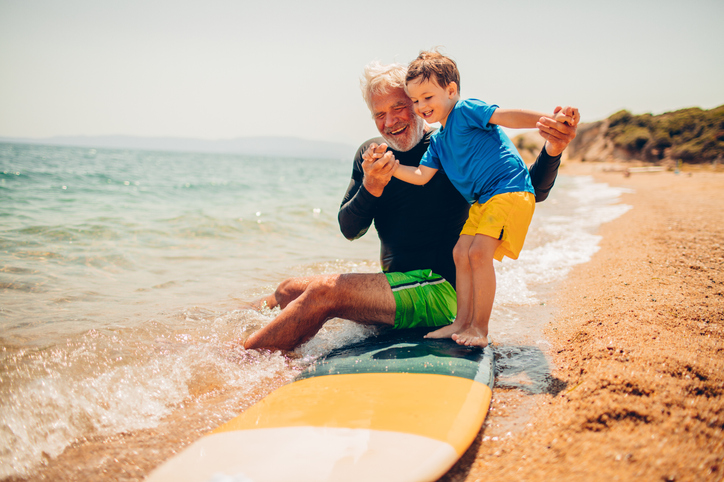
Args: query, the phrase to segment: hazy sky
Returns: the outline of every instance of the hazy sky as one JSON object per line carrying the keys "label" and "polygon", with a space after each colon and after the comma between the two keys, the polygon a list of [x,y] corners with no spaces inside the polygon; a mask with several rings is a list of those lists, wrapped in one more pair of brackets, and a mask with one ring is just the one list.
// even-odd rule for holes
{"label": "hazy sky", "polygon": [[357,88],[363,66],[371,60],[408,63],[422,49],[439,46],[459,63],[463,98],[472,97],[503,106],[549,111],[561,103],[579,106],[584,121],[599,120],[625,107],[635,113],[657,113],[693,106],[711,108],[724,103],[724,1],[720,0],[490,1],[269,1],[0,0],[0,137],[42,137],[62,135],[126,135],[186,137],[220,139],[248,136],[290,136],[357,144],[377,133]]}

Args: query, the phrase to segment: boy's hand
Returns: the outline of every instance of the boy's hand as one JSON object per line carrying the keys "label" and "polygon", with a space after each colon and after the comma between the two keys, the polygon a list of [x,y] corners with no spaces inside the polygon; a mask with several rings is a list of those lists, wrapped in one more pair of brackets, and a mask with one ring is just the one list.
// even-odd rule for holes
{"label": "boy's hand", "polygon": [[372,143],[362,155],[363,161],[362,166],[364,173],[363,185],[373,196],[377,197],[381,196],[385,186],[389,183],[393,173],[399,163],[394,157],[392,152],[387,152],[387,145],[383,143],[379,145]]}
{"label": "boy's hand", "polygon": [[576,126],[580,119],[580,115],[577,108],[572,107],[568,106],[561,108],[559,105],[554,111],[554,120],[564,123],[570,126]]}

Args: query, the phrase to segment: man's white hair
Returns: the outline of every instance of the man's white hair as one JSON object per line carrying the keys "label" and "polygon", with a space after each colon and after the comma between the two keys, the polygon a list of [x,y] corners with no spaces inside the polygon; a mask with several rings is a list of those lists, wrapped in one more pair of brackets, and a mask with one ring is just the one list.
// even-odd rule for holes
{"label": "man's white hair", "polygon": [[390,90],[397,88],[404,89],[407,70],[407,66],[397,63],[384,65],[377,61],[373,61],[364,67],[364,75],[360,80],[360,86],[363,97],[371,112],[372,110],[371,99],[373,95],[387,94]]}

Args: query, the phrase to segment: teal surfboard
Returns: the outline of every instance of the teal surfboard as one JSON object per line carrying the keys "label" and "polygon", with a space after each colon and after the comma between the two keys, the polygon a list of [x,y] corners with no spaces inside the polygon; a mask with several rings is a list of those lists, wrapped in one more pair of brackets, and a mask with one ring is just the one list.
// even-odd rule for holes
{"label": "teal surfboard", "polygon": [[422,338],[426,330],[389,330],[358,343],[335,350],[309,367],[291,383],[280,388],[241,414],[200,439],[152,472],[147,479],[151,482],[166,481],[307,481],[311,482],[332,481],[434,481],[449,470],[471,444],[481,427],[490,406],[494,377],[494,364],[492,347],[483,349],[460,346],[448,339],[436,340]]}

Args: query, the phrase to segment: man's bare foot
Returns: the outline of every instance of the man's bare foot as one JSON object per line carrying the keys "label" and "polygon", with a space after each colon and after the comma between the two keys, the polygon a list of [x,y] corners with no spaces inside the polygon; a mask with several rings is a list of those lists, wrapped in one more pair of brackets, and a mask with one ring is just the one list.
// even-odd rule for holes
{"label": "man's bare foot", "polygon": [[464,331],[466,328],[465,323],[461,322],[460,323],[457,318],[452,324],[443,326],[443,327],[430,333],[426,334],[424,338],[449,338],[453,335],[460,332]]}
{"label": "man's bare foot", "polygon": [[240,301],[238,308],[242,310],[253,310],[260,311],[266,308],[271,309],[278,305],[274,296],[275,295],[269,295],[250,301]]}
{"label": "man's bare foot", "polygon": [[452,334],[452,339],[458,344],[466,346],[477,346],[483,348],[488,346],[487,333],[480,330],[474,326],[471,326],[459,334]]}

